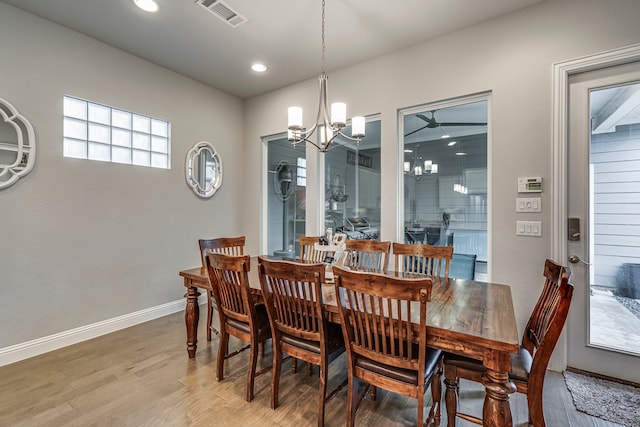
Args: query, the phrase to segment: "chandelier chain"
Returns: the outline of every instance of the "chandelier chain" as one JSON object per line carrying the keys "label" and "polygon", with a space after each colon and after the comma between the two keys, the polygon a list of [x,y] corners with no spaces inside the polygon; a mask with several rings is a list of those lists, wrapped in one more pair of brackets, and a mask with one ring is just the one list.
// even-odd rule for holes
{"label": "chandelier chain", "polygon": [[322,0],[322,30],[321,34],[322,46],[322,72],[324,75],[325,71],[325,0]]}

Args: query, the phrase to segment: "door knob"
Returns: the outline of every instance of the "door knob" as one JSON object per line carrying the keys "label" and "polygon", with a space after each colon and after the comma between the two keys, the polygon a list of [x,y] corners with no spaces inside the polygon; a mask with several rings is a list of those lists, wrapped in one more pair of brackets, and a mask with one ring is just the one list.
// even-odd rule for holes
{"label": "door knob", "polygon": [[581,259],[579,256],[575,255],[572,255],[568,257],[568,261],[573,264],[579,263],[580,262],[586,265],[590,265],[589,263]]}

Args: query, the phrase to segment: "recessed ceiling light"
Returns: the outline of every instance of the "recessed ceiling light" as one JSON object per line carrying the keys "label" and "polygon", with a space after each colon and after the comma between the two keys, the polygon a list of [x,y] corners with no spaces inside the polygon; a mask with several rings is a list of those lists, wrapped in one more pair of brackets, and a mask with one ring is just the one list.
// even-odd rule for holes
{"label": "recessed ceiling light", "polygon": [[414,151],[410,149],[405,149],[404,152],[407,153],[411,153]]}
{"label": "recessed ceiling light", "polygon": [[450,135],[449,134],[445,134],[441,136],[441,140],[442,139],[450,138]]}
{"label": "recessed ceiling light", "polygon": [[468,154],[465,152],[456,152],[455,155],[460,156],[464,156]]}
{"label": "recessed ceiling light", "polygon": [[450,148],[451,147],[457,144],[457,141],[452,141],[447,144]]}
{"label": "recessed ceiling light", "polygon": [[254,63],[251,67],[253,71],[260,73],[265,72],[267,69],[266,65],[265,65],[261,63]]}
{"label": "recessed ceiling light", "polygon": [[153,0],[134,0],[134,3],[141,9],[148,12],[156,12],[158,9],[158,4]]}

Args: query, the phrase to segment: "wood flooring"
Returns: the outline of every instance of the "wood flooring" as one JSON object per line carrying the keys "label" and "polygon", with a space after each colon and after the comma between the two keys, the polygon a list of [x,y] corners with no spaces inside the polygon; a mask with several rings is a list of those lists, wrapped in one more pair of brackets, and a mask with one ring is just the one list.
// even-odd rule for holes
{"label": "wood flooring", "polygon": [[[27,426],[252,426],[312,426],[317,424],[317,367],[310,377],[304,368],[293,375],[285,362],[280,388],[280,406],[275,411],[270,408],[270,372],[256,378],[255,398],[250,404],[244,400],[249,352],[245,352],[226,362],[224,380],[218,383],[214,377],[218,340],[207,342],[202,317],[200,324],[198,349],[195,359],[188,360],[183,312],[172,315],[0,368],[0,426],[22,427]],[[576,410],[560,373],[548,372],[544,392],[545,413],[548,426],[615,427],[619,425],[591,417]],[[378,402],[364,401],[356,419],[357,426],[412,426],[416,424],[416,400],[378,390]],[[466,382],[461,383],[460,409],[480,415],[484,396],[482,386]],[[346,414],[346,387],[326,406],[326,426],[344,426]],[[514,426],[527,426],[526,396],[515,393],[511,398]],[[329,390],[346,379],[345,355],[343,355],[330,366]],[[259,361],[260,366],[271,365],[271,345],[267,344],[265,358]],[[242,346],[231,337],[230,350]],[[458,427],[473,425],[459,419]],[[446,426],[446,413],[440,425]],[[206,307],[201,307],[201,313],[206,313]]]}

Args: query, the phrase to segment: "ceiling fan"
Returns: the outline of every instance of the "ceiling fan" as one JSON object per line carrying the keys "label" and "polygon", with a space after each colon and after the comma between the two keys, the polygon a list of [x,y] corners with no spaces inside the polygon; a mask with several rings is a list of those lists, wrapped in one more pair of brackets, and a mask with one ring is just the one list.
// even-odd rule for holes
{"label": "ceiling fan", "polygon": [[435,117],[435,110],[431,110],[431,117],[428,117],[423,114],[416,114],[416,116],[427,123],[427,124],[404,135],[406,137],[413,134],[418,132],[426,128],[436,128],[442,126],[450,127],[455,126],[486,126],[488,123],[475,122],[471,123],[467,122],[438,122]]}

